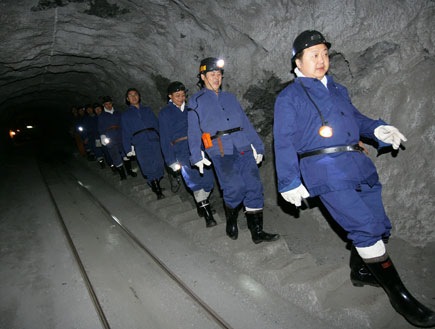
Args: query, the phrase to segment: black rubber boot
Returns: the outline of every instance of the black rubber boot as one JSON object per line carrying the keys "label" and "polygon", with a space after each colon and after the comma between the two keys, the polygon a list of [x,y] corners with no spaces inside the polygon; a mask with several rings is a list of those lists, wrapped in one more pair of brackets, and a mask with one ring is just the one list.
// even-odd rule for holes
{"label": "black rubber boot", "polygon": [[156,180],[151,181],[151,188],[153,192],[157,195],[157,199],[159,200],[165,198],[164,193],[163,195],[162,190],[159,183],[159,180],[155,179]]}
{"label": "black rubber boot", "polygon": [[376,279],[370,271],[358,253],[355,247],[353,246],[351,247],[350,264],[351,271],[350,274],[350,278],[353,285],[357,287],[363,287],[364,285],[368,285],[376,287],[380,287],[380,285]]}
{"label": "black rubber boot", "polygon": [[371,263],[366,261],[367,266],[388,295],[391,303],[395,310],[403,316],[410,323],[415,326],[426,328],[435,327],[435,313],[423,305],[412,296],[403,284],[389,256],[385,261]]}
{"label": "black rubber boot", "polygon": [[96,159],[94,154],[90,152],[88,153],[87,154],[87,160],[90,161],[95,161]]}
{"label": "black rubber boot", "polygon": [[247,221],[249,230],[251,231],[252,241],[256,244],[260,243],[264,241],[266,242],[275,241],[279,239],[279,234],[273,234],[267,233],[263,231],[263,211],[261,210],[251,212],[246,212]]}
{"label": "black rubber boot", "polygon": [[[201,208],[200,206],[202,202],[199,203],[196,203],[197,207],[197,212],[198,216],[202,218],[203,217],[205,216],[202,206]],[[215,209],[210,207],[211,211],[212,216],[213,215],[216,214],[216,210]],[[210,203],[209,202],[208,198],[207,200],[205,200],[206,203]]]}
{"label": "black rubber boot", "polygon": [[115,175],[117,174],[117,170],[115,165],[111,164],[110,167],[112,171],[112,174]]}
{"label": "black rubber boot", "polygon": [[121,180],[125,180],[127,179],[126,174],[124,168],[124,166],[122,165],[118,167],[116,167],[116,169],[120,176],[120,180],[123,181]]}
{"label": "black rubber boot", "polygon": [[131,161],[129,159],[128,161],[124,161],[124,164],[128,175],[133,176],[131,177],[136,177],[137,175],[132,169]]}
{"label": "black rubber boot", "polygon": [[104,169],[105,168],[105,164],[103,159],[99,159],[98,161],[98,165],[99,164],[101,169]]}
{"label": "black rubber boot", "polygon": [[211,208],[209,202],[206,200],[198,203],[197,205],[203,215],[203,216],[200,217],[204,217],[206,223],[206,227],[212,227],[217,225],[216,221],[214,220]]}
{"label": "black rubber boot", "polygon": [[226,232],[227,236],[234,240],[236,240],[238,237],[237,216],[238,218],[239,207],[235,208],[228,207],[225,203],[224,207],[226,218]]}

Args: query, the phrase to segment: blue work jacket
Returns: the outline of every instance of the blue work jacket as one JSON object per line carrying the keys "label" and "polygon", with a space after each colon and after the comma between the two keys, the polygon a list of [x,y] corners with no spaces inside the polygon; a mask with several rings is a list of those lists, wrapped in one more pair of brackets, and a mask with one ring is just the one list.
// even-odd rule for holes
{"label": "blue work jacket", "polygon": [[[388,145],[378,140],[374,135],[374,129],[387,123],[381,120],[373,120],[361,114],[352,104],[346,88],[339,84],[334,82],[332,77],[327,76],[327,88],[317,79],[304,77],[296,79],[279,94],[275,102],[274,123],[274,143],[279,192],[285,192],[297,187],[301,184],[301,173],[305,185],[311,196],[317,195],[331,191],[355,188],[362,183],[375,184],[378,180],[376,168],[370,159],[364,153],[356,152],[343,152],[305,157],[299,162],[298,155],[306,152],[330,147],[357,144],[362,136],[376,140],[380,147]],[[329,138],[319,136],[319,128],[323,125],[320,116],[301,85],[301,80],[309,94],[320,110],[325,120],[333,130],[333,136]]]}
{"label": "blue work jacket", "polygon": [[100,135],[104,135],[110,139],[111,143],[122,143],[121,115],[118,111],[114,110],[113,115],[103,110],[103,112],[98,117],[98,130]]}
{"label": "blue work jacket", "polygon": [[[235,132],[231,134],[222,136],[221,138],[224,154],[232,155],[234,148],[241,152],[251,151],[251,143],[254,146],[258,154],[264,154],[264,145],[242,108],[235,96],[231,93],[219,90],[218,96],[214,91],[204,88],[190,98],[188,105],[189,109],[188,114],[188,139],[191,156],[191,163],[194,164],[202,159],[201,152],[202,132],[209,133],[212,137],[218,131],[222,131],[234,128],[240,127],[244,130]],[[220,155],[218,141],[215,139],[212,147],[206,149],[207,153],[210,157]]]}
{"label": "blue work jacket", "polygon": [[188,124],[187,106],[182,112],[173,102],[169,102],[167,106],[160,110],[159,116],[160,142],[165,161],[168,166],[181,160],[180,158],[188,160],[190,155],[187,140],[180,141],[174,144],[171,143],[179,138],[187,136]]}
{"label": "blue work jacket", "polygon": [[96,115],[87,115],[83,120],[83,125],[84,123],[86,135],[88,139],[93,139],[95,143],[95,139],[99,139],[98,128],[98,120]]}
{"label": "blue work jacket", "polygon": [[[157,151],[160,153],[159,133],[159,126],[157,118],[150,108],[140,105],[140,108],[130,105],[127,110],[122,113],[121,121],[122,123],[122,139],[124,150],[127,153],[131,151],[131,145],[141,145],[146,153],[149,151],[151,156],[158,156],[150,153]],[[135,133],[147,128],[153,128],[153,130],[146,130],[135,135]],[[157,146],[153,145],[157,142]]]}

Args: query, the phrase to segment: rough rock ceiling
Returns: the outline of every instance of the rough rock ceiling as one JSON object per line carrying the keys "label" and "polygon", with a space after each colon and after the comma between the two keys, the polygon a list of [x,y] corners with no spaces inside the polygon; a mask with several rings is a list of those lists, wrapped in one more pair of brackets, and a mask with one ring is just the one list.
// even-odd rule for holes
{"label": "rough rock ceiling", "polygon": [[[393,189],[386,191],[393,217],[399,217],[404,211],[417,219],[417,226],[405,218],[395,224],[414,242],[422,241],[419,235],[424,234],[423,240],[435,240],[435,234],[428,221],[434,212],[433,166],[435,137],[434,119],[435,29],[435,2],[431,0],[342,1],[238,0],[211,1],[197,0],[119,0],[1,0],[0,5],[0,124],[2,129],[18,115],[50,116],[55,124],[68,123],[70,106],[96,102],[104,94],[113,95],[117,109],[124,108],[123,96],[127,88],[134,86],[141,90],[144,103],[151,106],[156,113],[165,101],[165,91],[169,80],[182,80],[193,93],[196,89],[196,74],[201,57],[220,56],[226,60],[224,88],[236,93],[270,150],[274,98],[277,93],[292,77],[290,65],[291,42],[301,30],[312,28],[322,31],[332,43],[332,65],[330,73],[349,88],[354,104],[365,114],[374,118],[381,117],[402,129],[408,137],[406,156],[400,156],[392,163],[386,156],[374,159],[381,173],[381,181],[393,184]],[[422,174],[431,176],[421,181]]]}

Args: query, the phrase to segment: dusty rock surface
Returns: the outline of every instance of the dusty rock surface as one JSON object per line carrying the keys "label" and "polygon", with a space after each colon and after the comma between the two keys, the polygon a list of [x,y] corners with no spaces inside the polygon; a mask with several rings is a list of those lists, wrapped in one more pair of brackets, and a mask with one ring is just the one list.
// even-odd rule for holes
{"label": "dusty rock surface", "polygon": [[[301,30],[312,28],[322,31],[332,44],[331,52],[332,64],[330,74],[348,87],[354,103],[364,115],[375,118],[380,117],[400,129],[408,138],[405,148],[397,153],[386,153],[378,156],[375,148],[370,147],[370,154],[378,168],[384,188],[384,199],[387,211],[393,223],[393,234],[416,246],[423,246],[435,241],[434,220],[434,159],[435,131],[434,118],[435,84],[432,78],[435,72],[435,3],[431,0],[343,1],[339,0],[329,1],[312,0],[302,3],[291,1],[264,1],[244,0],[216,2],[169,0],[138,1],[78,0],[5,0],[0,2],[0,37],[2,48],[0,55],[0,115],[3,131],[19,116],[33,113],[52,125],[67,128],[70,106],[98,101],[99,96],[109,94],[114,96],[117,108],[124,109],[123,94],[128,87],[135,86],[141,90],[143,101],[157,113],[164,104],[166,86],[170,80],[182,80],[193,94],[196,90],[196,74],[200,59],[209,56],[220,56],[226,59],[224,88],[236,94],[264,140],[268,151],[265,163],[262,167],[267,203],[277,205],[271,135],[274,99],[283,86],[292,79],[290,59],[291,42]],[[317,206],[307,210],[325,229],[327,225]]]}

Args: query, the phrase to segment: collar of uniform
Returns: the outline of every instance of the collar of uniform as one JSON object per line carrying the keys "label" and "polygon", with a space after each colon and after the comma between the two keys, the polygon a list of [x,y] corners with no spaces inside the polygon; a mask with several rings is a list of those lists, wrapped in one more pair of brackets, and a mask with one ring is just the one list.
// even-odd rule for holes
{"label": "collar of uniform", "polygon": [[129,107],[127,108],[132,109],[140,110],[144,108],[146,108],[141,104],[139,104],[139,108],[137,108],[137,107],[133,105],[129,105]]}
{"label": "collar of uniform", "polygon": [[111,109],[113,110],[109,110],[105,108],[104,107],[104,111],[108,113],[113,114],[114,112],[114,108]]}
{"label": "collar of uniform", "polygon": [[[209,89],[205,87],[203,89],[205,94],[206,93],[214,93],[212,94],[216,95],[216,92],[213,90]],[[222,90],[220,87],[218,90],[218,94],[221,94]]]}
{"label": "collar of uniform", "polygon": [[170,98],[169,103],[172,103],[172,105],[179,109],[181,112],[184,112],[185,106],[185,102],[182,102],[184,103],[180,106],[182,107],[178,107]]}
{"label": "collar of uniform", "polygon": [[[300,71],[297,66],[294,71],[297,77],[302,78],[308,78]],[[328,81],[327,76],[325,73],[325,76],[319,81],[327,88]],[[313,78],[309,78],[307,79],[313,79],[317,80],[319,79]]]}

